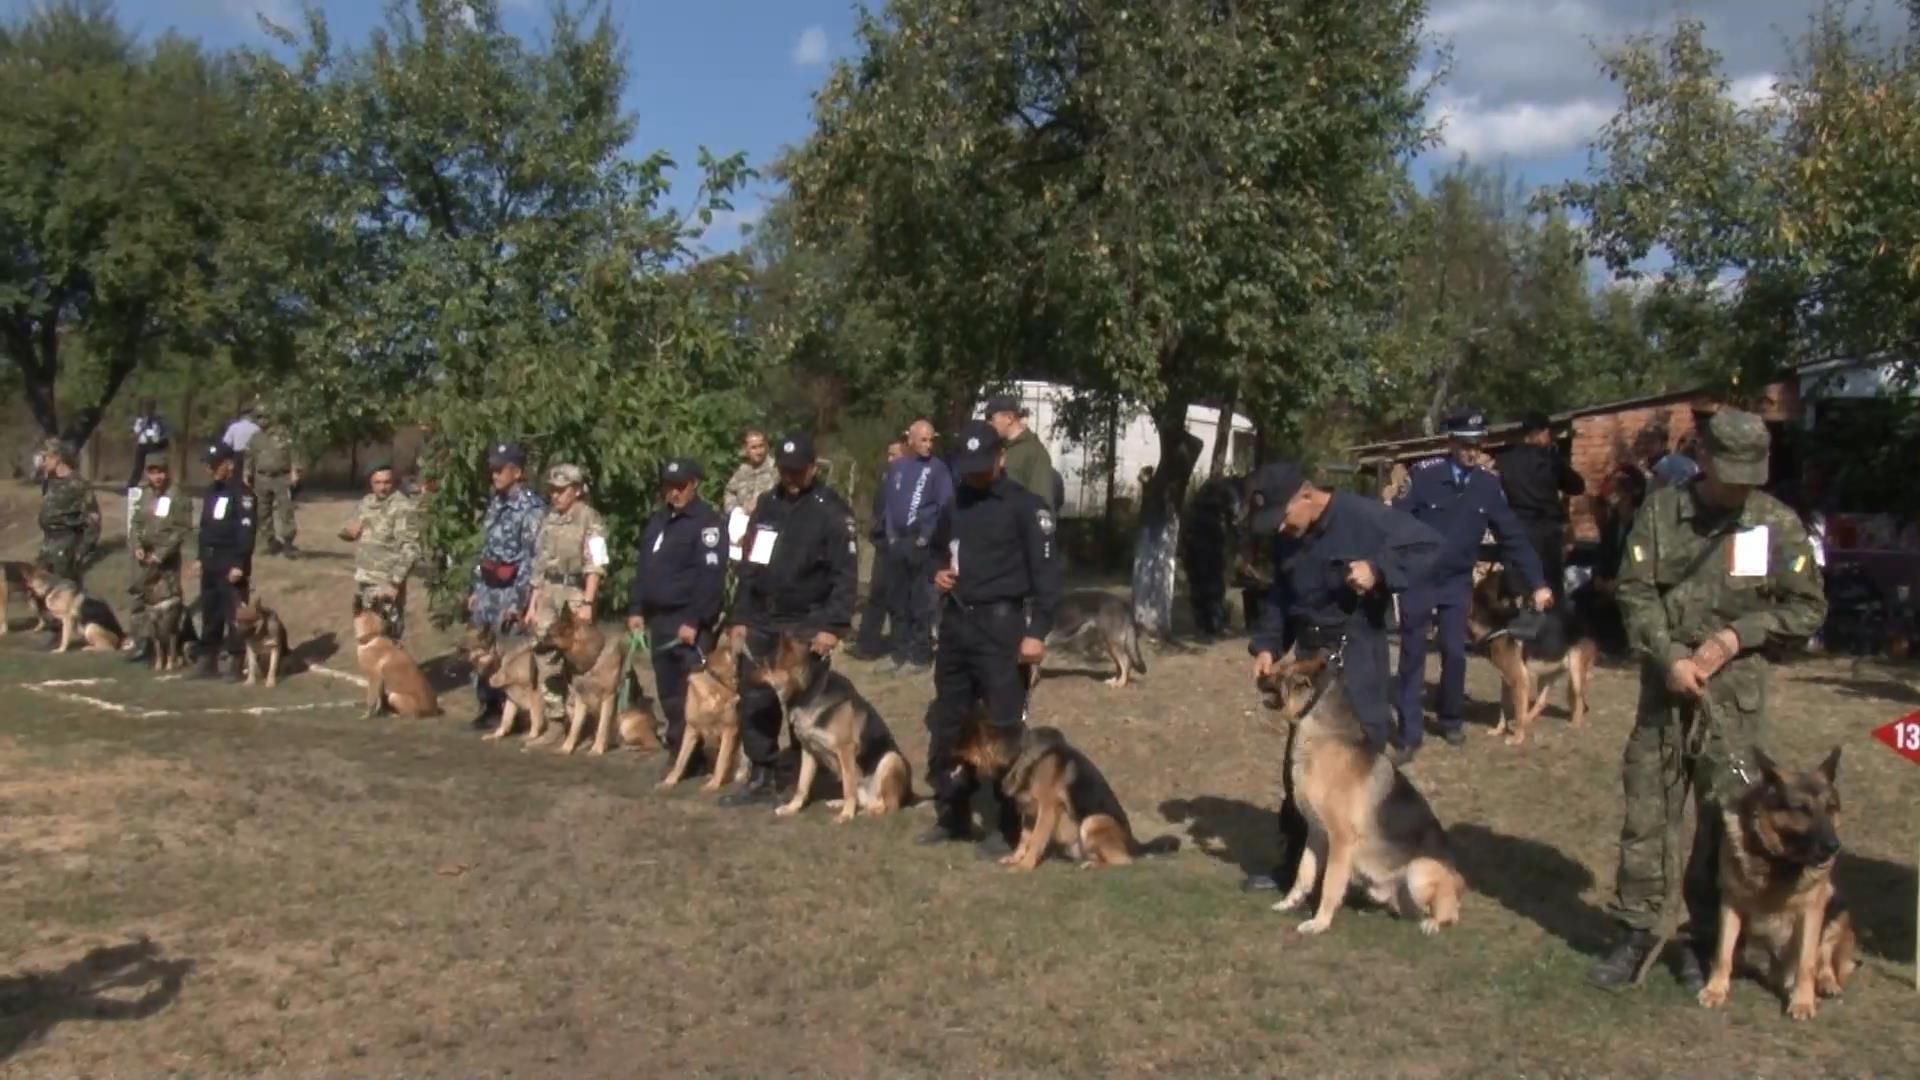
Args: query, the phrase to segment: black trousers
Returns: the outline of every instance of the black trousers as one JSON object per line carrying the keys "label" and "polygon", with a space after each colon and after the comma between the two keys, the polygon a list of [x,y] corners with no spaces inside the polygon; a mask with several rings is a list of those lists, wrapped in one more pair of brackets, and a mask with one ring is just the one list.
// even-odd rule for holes
{"label": "black trousers", "polygon": [[889,639],[887,622],[892,603],[891,594],[892,581],[887,547],[884,541],[876,545],[867,593],[861,612],[856,644],[858,651],[866,658],[877,658],[887,654]]}
{"label": "black trousers", "polygon": [[901,663],[924,665],[933,660],[932,619],[935,591],[930,580],[928,549],[916,544],[912,538],[902,538],[890,542],[887,550],[891,652],[893,658]]}
{"label": "black trousers", "polygon": [[1243,612],[1248,633],[1252,633],[1259,625],[1266,597],[1270,587],[1251,588],[1244,586],[1241,590]]}
{"label": "black trousers", "polygon": [[944,603],[941,618],[941,646],[934,662],[935,699],[926,719],[929,727],[928,779],[934,793],[940,824],[955,833],[971,829],[970,803],[983,780],[992,784],[999,803],[998,829],[1010,843],[1017,842],[1020,825],[1018,806],[999,787],[1002,776],[980,777],[957,756],[975,707],[984,702],[988,721],[997,739],[1016,740],[1023,734],[1028,684],[1018,657],[1019,645],[1026,631],[1023,605],[1013,602],[967,608],[950,599]]}
{"label": "black trousers", "polygon": [[[1523,521],[1522,525],[1530,545],[1537,554],[1543,570],[1545,582],[1552,592],[1557,606],[1564,601],[1564,565],[1565,527],[1563,523],[1550,521]],[[1508,566],[1503,569],[1503,587],[1509,595],[1525,597],[1531,592],[1515,566]]]}
{"label": "black trousers", "polygon": [[757,767],[773,768],[777,763],[782,715],[780,704],[773,690],[750,676],[755,666],[772,662],[777,653],[782,633],[774,628],[749,627],[745,636],[747,655],[741,658],[739,711],[742,748],[750,763]]}
{"label": "black trousers", "polygon": [[1196,537],[1189,548],[1185,564],[1188,579],[1190,603],[1196,628],[1202,634],[1221,634],[1227,631],[1230,621],[1226,601],[1227,588],[1226,577],[1227,565],[1223,543],[1213,538]]}
{"label": "black trousers", "polygon": [[[244,560],[230,553],[202,551],[200,555],[201,567],[201,588],[200,597],[201,625],[199,634],[204,656],[217,656],[227,637],[227,632],[234,615],[245,596],[246,580],[237,585],[229,580],[229,572],[236,567],[246,571]],[[236,638],[229,651],[237,652],[239,643]]]}
{"label": "black trousers", "polygon": [[713,634],[703,628],[696,636],[696,646],[688,646],[678,640],[679,628],[689,622],[689,618],[678,612],[664,612],[647,615],[646,619],[657,697],[667,725],[666,743],[669,749],[677,751],[684,733],[687,682],[691,675],[701,668],[703,654],[711,652],[715,646]]}

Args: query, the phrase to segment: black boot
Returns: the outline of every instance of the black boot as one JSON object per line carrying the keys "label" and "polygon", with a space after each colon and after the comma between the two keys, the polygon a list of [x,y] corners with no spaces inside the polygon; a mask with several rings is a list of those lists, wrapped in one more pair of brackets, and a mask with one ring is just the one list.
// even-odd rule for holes
{"label": "black boot", "polygon": [[143,638],[135,641],[134,646],[126,655],[126,662],[131,663],[149,663],[152,659],[154,650],[152,640]]}
{"label": "black boot", "polygon": [[975,838],[968,806],[965,802],[942,802],[937,805],[937,816],[934,824],[914,839],[916,844],[926,846],[955,842],[967,842]]}
{"label": "black boot", "polygon": [[744,786],[719,798],[719,805],[731,807],[771,804],[775,799],[775,777],[773,767],[755,764],[751,768],[748,780]]}
{"label": "black boot", "polygon": [[197,680],[214,680],[220,677],[218,661],[218,655],[212,651],[206,651],[201,654],[190,677]]}
{"label": "black boot", "polygon": [[296,560],[301,557],[301,552],[291,541],[281,546],[280,553],[283,558],[290,560]]}
{"label": "black boot", "polygon": [[1631,931],[1611,952],[1593,965],[1588,971],[1588,979],[1591,984],[1604,989],[1619,989],[1630,986],[1656,943],[1655,934],[1642,930]]}
{"label": "black boot", "polygon": [[1676,969],[1676,976],[1687,994],[1695,997],[1705,988],[1707,979],[1702,957],[1702,950],[1693,943],[1689,942],[1682,945]]}
{"label": "black boot", "polygon": [[243,653],[234,653],[232,657],[232,668],[227,678],[230,683],[238,684],[245,681],[247,660]]}

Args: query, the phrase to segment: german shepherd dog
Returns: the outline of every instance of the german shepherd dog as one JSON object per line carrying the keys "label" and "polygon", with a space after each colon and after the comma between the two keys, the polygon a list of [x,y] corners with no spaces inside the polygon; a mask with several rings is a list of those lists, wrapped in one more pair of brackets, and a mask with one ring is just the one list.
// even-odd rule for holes
{"label": "german shepherd dog", "polygon": [[841,779],[842,797],[828,804],[838,810],[837,823],[851,822],[858,812],[878,816],[897,811],[912,801],[910,766],[883,718],[844,675],[828,669],[803,638],[783,636],[771,661],[756,663],[749,677],[770,687],[778,698],[794,740],[803,748],[800,771],[791,800],[774,811],[781,817],[794,815],[804,808],[819,767],[823,765]]}
{"label": "german shepherd dog", "polygon": [[[232,618],[232,626],[242,648],[245,666],[245,684],[254,685],[264,666],[264,686],[270,689],[276,687],[280,659],[289,652],[287,629],[280,617],[255,594],[250,592],[246,600],[237,607]],[[360,623],[356,614],[356,629]]]}
{"label": "german shepherd dog", "polygon": [[10,596],[16,592],[26,597],[33,609],[35,617],[34,630],[45,630],[49,628],[49,617],[39,594],[32,588],[31,581],[34,574],[38,572],[32,563],[21,561],[0,561],[0,635],[4,635],[10,631],[5,615],[5,605]]}
{"label": "german shepherd dog", "polygon": [[[1116,674],[1105,681],[1108,686],[1126,687],[1134,673],[1145,674],[1146,666],[1139,646],[1139,634],[1128,599],[1097,592],[1070,593],[1062,598],[1056,610],[1055,626],[1046,639],[1047,648],[1083,643],[1088,636],[1097,639],[1102,651],[1116,666]],[[1040,665],[1034,665],[1029,674],[1029,686],[1040,681]]]}
{"label": "german shepherd dog", "polygon": [[157,672],[174,670],[187,663],[186,646],[196,640],[187,612],[188,604],[182,597],[172,597],[148,609],[148,627],[151,634],[153,651],[152,670]]}
{"label": "german shepherd dog", "polygon": [[1342,685],[1337,662],[1324,653],[1287,661],[1260,683],[1270,700],[1294,725],[1290,770],[1293,793],[1310,831],[1293,889],[1273,907],[1277,912],[1300,908],[1317,882],[1320,888],[1317,914],[1297,927],[1302,935],[1326,932],[1352,884],[1363,885],[1373,901],[1406,918],[1419,918],[1422,932],[1429,935],[1457,922],[1465,883],[1456,868],[1443,829],[1426,800],[1391,762],[1367,741]]}
{"label": "german shepherd dog", "polygon": [[1740,798],[1722,811],[1724,827],[1718,871],[1721,906],[1716,954],[1707,986],[1698,994],[1699,1004],[1713,1009],[1726,1003],[1740,936],[1762,947],[1769,957],[1773,981],[1787,1001],[1787,1014],[1798,1021],[1814,1018],[1819,997],[1838,997],[1855,968],[1855,934],[1851,917],[1837,893],[1831,874],[1842,845],[1837,832],[1842,808],[1835,781],[1841,751],[1837,746],[1815,771],[1788,775],[1758,749],[1753,752],[1761,775]]}
{"label": "german shepherd dog", "polygon": [[117,651],[125,635],[110,607],[103,601],[87,595],[74,583],[36,569],[27,577],[27,589],[46,616],[59,621],[61,629],[55,652],[68,652],[76,639],[83,642],[85,651]]}
{"label": "german shepherd dog", "polygon": [[436,717],[442,714],[437,698],[428,680],[412,658],[400,645],[385,635],[386,620],[382,612],[370,606],[362,606],[356,598],[353,620],[354,637],[357,643],[357,659],[367,681],[367,718],[372,719],[388,708],[398,715],[412,719]]}
{"label": "german shepherd dog", "polygon": [[1069,743],[1058,729],[1043,726],[1027,730],[1021,739],[1019,752],[1002,781],[1002,790],[1018,804],[1022,826],[1020,840],[1014,851],[999,861],[1017,871],[1033,871],[1055,845],[1084,869],[1131,864],[1137,856],[1178,850],[1178,838],[1162,837],[1143,845],[1136,840],[1125,811],[1107,781],[1087,756]]}
{"label": "german shepherd dog", "polygon": [[504,738],[511,734],[520,713],[525,712],[529,718],[527,742],[539,740],[546,734],[545,700],[534,655],[535,646],[530,643],[504,653],[494,632],[487,628],[469,626],[462,640],[461,651],[477,677],[504,694],[500,723],[496,729],[482,738],[490,741]]}
{"label": "german shepherd dog", "polygon": [[729,782],[740,754],[739,693],[738,653],[732,643],[723,637],[713,652],[705,656],[704,667],[689,677],[686,689],[684,728],[676,760],[667,774],[656,786],[660,789],[669,789],[683,780],[697,749],[709,747],[713,758],[712,775],[700,790],[714,793]]}
{"label": "german shepherd dog", "polygon": [[1570,726],[1577,729],[1585,726],[1588,693],[1599,656],[1599,643],[1570,605],[1563,603],[1539,616],[1540,633],[1527,642],[1505,632],[1518,613],[1514,599],[1503,595],[1500,574],[1487,574],[1474,585],[1468,620],[1471,637],[1483,642],[1503,684],[1502,716],[1493,734],[1505,734],[1507,746],[1523,745],[1546,706],[1549,689],[1563,676],[1567,679]]}
{"label": "german shepherd dog", "polygon": [[[633,678],[628,670],[629,643],[622,637],[609,638],[592,622],[576,620],[568,608],[553,621],[541,643],[559,653],[571,676],[566,697],[567,733],[558,751],[563,754],[573,754],[583,737],[589,714],[594,718],[595,730],[591,754],[603,755],[610,749],[617,722],[615,713],[622,680]],[[647,750],[660,748],[651,723],[629,725],[636,740],[632,748]]]}

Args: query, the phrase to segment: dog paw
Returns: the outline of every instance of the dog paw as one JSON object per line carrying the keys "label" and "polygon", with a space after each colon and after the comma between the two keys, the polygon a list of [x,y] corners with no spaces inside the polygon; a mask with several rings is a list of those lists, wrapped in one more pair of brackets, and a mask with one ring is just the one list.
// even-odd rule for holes
{"label": "dog paw", "polygon": [[595,756],[604,756],[608,751],[607,747],[596,744],[590,748],[589,753]]}
{"label": "dog paw", "polygon": [[1842,986],[1832,973],[1823,972],[1816,978],[1816,992],[1819,997],[1828,998],[1839,998],[1842,994]]}
{"label": "dog paw", "polygon": [[664,779],[654,784],[654,790],[659,791],[670,791],[675,785],[675,781]]}
{"label": "dog paw", "polygon": [[1503,741],[1506,746],[1511,747],[1518,747],[1524,745],[1526,741],[1526,737],[1522,734],[1516,732],[1506,735]]}
{"label": "dog paw", "polygon": [[1699,991],[1696,997],[1698,1004],[1709,1009],[1721,1007],[1728,999],[1729,987],[1710,984]]}
{"label": "dog paw", "polygon": [[1797,1021],[1812,1020],[1817,1014],[1817,1002],[1813,997],[1809,996],[1804,998],[1796,998],[1789,1003],[1787,1010],[1789,1017]]}
{"label": "dog paw", "polygon": [[483,741],[497,741],[503,737],[501,733],[496,731],[482,736]]}
{"label": "dog paw", "polygon": [[1442,928],[1442,924],[1436,919],[1430,917],[1422,920],[1419,925],[1420,930],[1423,935],[1429,937],[1437,935]]}
{"label": "dog paw", "polygon": [[848,810],[835,815],[834,823],[843,825],[854,821],[857,815],[854,811]]}
{"label": "dog paw", "polygon": [[1303,922],[1296,928],[1298,933],[1304,936],[1314,936],[1324,932],[1330,927],[1330,919],[1316,917]]}
{"label": "dog paw", "polygon": [[790,804],[784,804],[774,810],[775,816],[783,818],[794,816],[800,811],[800,807]]}
{"label": "dog paw", "polygon": [[830,799],[825,802],[823,806],[833,810],[841,810],[846,802],[842,799]]}
{"label": "dog paw", "polygon": [[1297,909],[1304,899],[1304,895],[1296,895],[1290,894],[1270,906],[1272,911],[1285,913]]}

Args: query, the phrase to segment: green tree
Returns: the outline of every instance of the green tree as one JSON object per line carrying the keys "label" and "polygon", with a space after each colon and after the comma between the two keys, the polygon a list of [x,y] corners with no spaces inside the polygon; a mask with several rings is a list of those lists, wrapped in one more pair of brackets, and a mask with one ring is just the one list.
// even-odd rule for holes
{"label": "green tree", "polygon": [[[1371,379],[1364,343],[1379,326],[1396,261],[1392,210],[1405,193],[1404,160],[1422,144],[1424,90],[1411,84],[1425,4],[1406,0],[1359,5],[1211,0],[1038,0],[1023,4],[962,0],[896,0],[860,20],[861,56],[834,69],[817,100],[815,134],[787,162],[800,244],[846,244],[853,283],[905,332],[909,351],[956,419],[982,387],[1016,376],[1061,377],[1088,397],[1070,416],[1081,435],[1102,423],[1114,398],[1145,407],[1170,461],[1192,402],[1239,402],[1278,431],[1296,430],[1320,403]],[[1155,475],[1177,501],[1189,478],[1169,468]]]}
{"label": "green tree", "polygon": [[[714,472],[726,462],[754,384],[744,259],[695,259],[689,243],[748,172],[741,157],[700,157],[702,184],[686,212],[665,207],[673,162],[665,155],[627,156],[635,125],[619,106],[626,79],[622,45],[603,4],[556,8],[537,47],[504,30],[492,0],[414,0],[390,3],[384,24],[359,48],[336,48],[320,13],[309,8],[292,64],[260,52],[249,57],[248,81],[301,213],[283,237],[298,314],[300,360],[276,391],[301,413],[340,430],[407,417],[431,422],[436,491],[428,504],[428,542],[446,568],[435,581],[436,610],[446,616],[459,609],[486,491],[485,448],[506,439],[527,443],[537,469],[564,461],[585,467],[616,551],[631,551],[656,497],[655,467],[671,454],[702,458]],[[624,559],[603,596],[623,596]]]}
{"label": "green tree", "polygon": [[253,336],[266,326],[245,308],[261,298],[246,240],[272,210],[264,195],[273,186],[243,120],[229,63],[171,34],[144,46],[121,26],[112,7],[101,0],[63,0],[0,25],[0,196],[0,343],[40,428],[78,443],[86,441],[130,375],[168,350],[201,351],[219,344],[261,351],[267,340]]}

